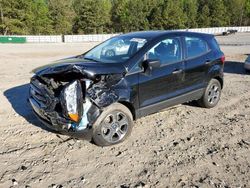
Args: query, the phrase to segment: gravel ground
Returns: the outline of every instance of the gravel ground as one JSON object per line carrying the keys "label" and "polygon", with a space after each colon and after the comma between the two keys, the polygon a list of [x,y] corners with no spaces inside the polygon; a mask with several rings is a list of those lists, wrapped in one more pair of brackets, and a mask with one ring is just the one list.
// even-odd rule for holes
{"label": "gravel ground", "polygon": [[28,90],[29,79],[32,75],[31,70],[38,66],[44,65],[53,60],[78,54],[88,49],[95,44],[48,44],[0,45],[0,144],[0,187],[51,187],[55,188],[66,187],[182,187],[250,187],[250,75],[246,74],[243,68],[243,63],[250,51],[250,46],[245,45],[229,46],[238,41],[245,41],[250,42],[250,34],[237,34],[218,38],[227,57],[225,68],[225,85],[220,103],[215,109],[204,109],[191,104],[179,105],[150,116],[137,120],[131,136],[128,140],[119,145],[103,148],[98,147],[84,140],[78,140],[48,132],[36,119],[26,101]]}

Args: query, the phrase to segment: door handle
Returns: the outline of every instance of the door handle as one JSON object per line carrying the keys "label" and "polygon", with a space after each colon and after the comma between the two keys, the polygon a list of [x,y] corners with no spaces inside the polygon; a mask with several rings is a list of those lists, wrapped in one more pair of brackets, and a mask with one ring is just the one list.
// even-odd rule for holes
{"label": "door handle", "polygon": [[210,59],[209,61],[208,59],[205,63],[205,65],[207,65],[211,63]]}
{"label": "door handle", "polygon": [[181,69],[177,69],[173,71],[172,74],[178,74],[183,72],[183,70]]}

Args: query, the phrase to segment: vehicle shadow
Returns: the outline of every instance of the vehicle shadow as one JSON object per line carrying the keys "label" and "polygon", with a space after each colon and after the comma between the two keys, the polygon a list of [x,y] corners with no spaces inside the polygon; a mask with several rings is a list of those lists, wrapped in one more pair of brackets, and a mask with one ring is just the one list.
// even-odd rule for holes
{"label": "vehicle shadow", "polygon": [[25,84],[15,87],[14,87],[5,91],[4,90],[4,95],[8,100],[17,114],[21,116],[27,121],[31,124],[43,129],[49,132],[57,133],[57,132],[53,130],[48,128],[39,121],[34,114],[31,107],[27,101],[28,97],[29,88],[29,84]]}
{"label": "vehicle shadow", "polygon": [[[240,74],[247,74],[249,73],[245,70],[244,66],[244,62],[230,61],[226,61],[225,64],[224,71],[225,73]],[[249,60],[250,58],[250,54],[244,54],[248,56],[246,60]]]}
{"label": "vehicle shadow", "polygon": [[247,74],[246,70],[244,68],[244,63],[235,61],[226,61],[225,64],[224,71],[225,73],[240,74]]}

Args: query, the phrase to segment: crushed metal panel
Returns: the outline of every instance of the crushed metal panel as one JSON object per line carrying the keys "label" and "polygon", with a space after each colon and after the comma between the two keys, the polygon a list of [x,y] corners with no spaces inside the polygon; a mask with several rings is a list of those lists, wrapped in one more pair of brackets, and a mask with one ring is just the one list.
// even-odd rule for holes
{"label": "crushed metal panel", "polygon": [[[40,72],[39,76],[44,82],[49,89],[49,90],[54,97],[53,101],[58,101],[53,106],[54,109],[50,109],[50,113],[46,112],[52,124],[56,126],[60,126],[67,125],[68,130],[75,131],[80,131],[92,126],[101,113],[103,108],[108,106],[118,101],[120,97],[129,95],[127,83],[124,78],[124,74],[118,73],[120,74],[97,75],[87,70],[82,66],[71,64],[54,67],[50,67],[41,71]],[[64,91],[67,85],[77,80],[81,84],[82,88],[79,95],[83,96],[82,97],[81,104],[77,103],[81,106],[81,117],[79,122],[75,122],[71,121],[66,112],[65,105],[66,103],[64,95]],[[62,112],[56,112],[56,104],[61,104]],[[70,78],[66,82],[60,79],[64,77],[65,78]],[[60,95],[56,97],[55,95],[59,91]],[[71,74],[73,73],[80,73],[78,74]]]}

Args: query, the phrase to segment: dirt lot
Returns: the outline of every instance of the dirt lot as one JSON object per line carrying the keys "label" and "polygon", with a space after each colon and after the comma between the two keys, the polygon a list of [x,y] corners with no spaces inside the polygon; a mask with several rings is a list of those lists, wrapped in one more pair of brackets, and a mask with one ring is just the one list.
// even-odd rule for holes
{"label": "dirt lot", "polygon": [[26,101],[28,90],[29,79],[32,75],[31,70],[36,67],[57,59],[78,54],[89,48],[95,44],[36,44],[14,45],[0,45],[0,152],[0,187],[97,187],[228,187],[250,187],[250,75],[246,74],[243,68],[243,63],[247,56],[244,54],[250,54],[250,47],[244,42],[250,42],[250,34],[239,34],[226,37],[219,37],[219,41],[224,44],[222,48],[226,55],[227,59],[225,70],[225,85],[221,101],[217,107],[209,110],[190,105],[181,105],[141,119],[136,122],[131,137],[122,144],[112,147],[100,148],[86,141],[72,139],[66,136],[56,134],[46,131],[42,125],[37,121]]}

